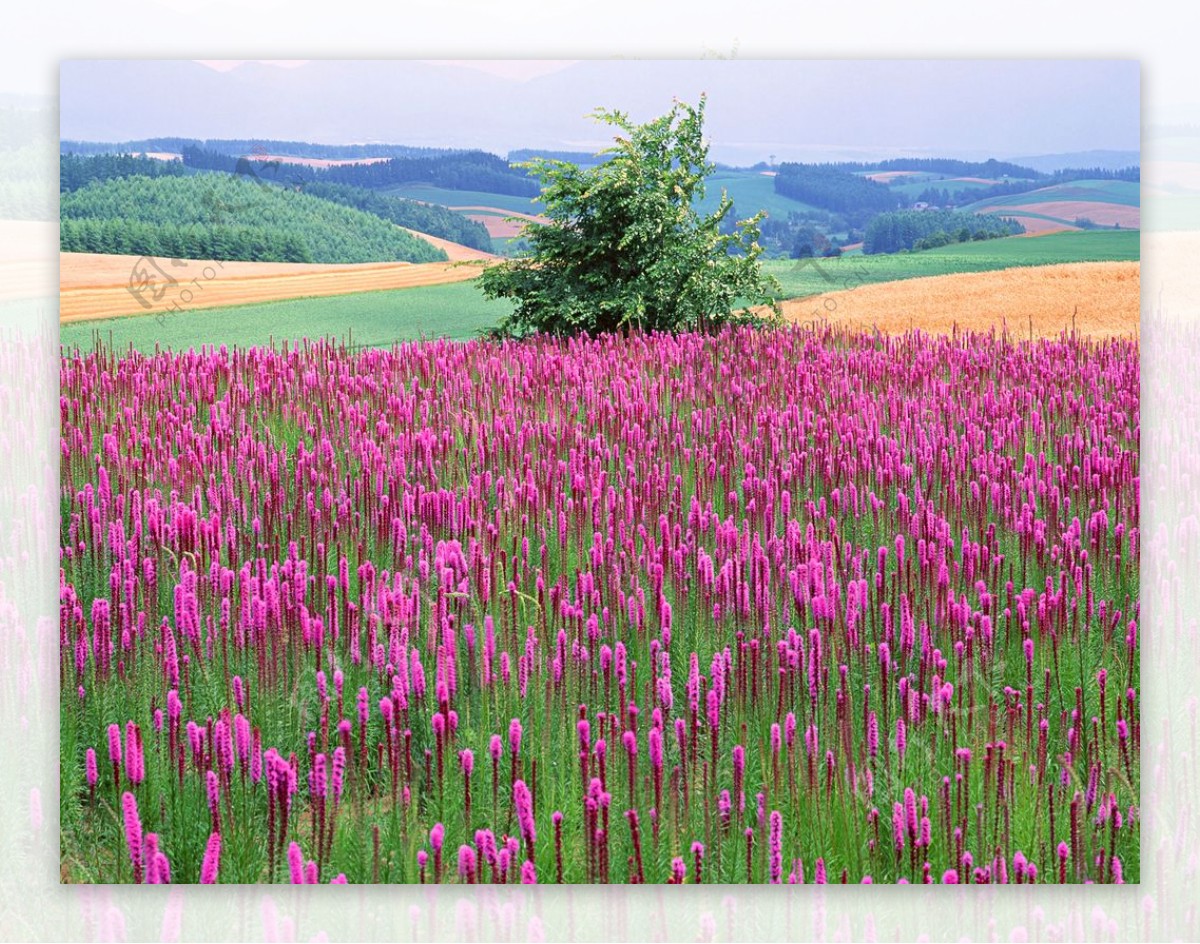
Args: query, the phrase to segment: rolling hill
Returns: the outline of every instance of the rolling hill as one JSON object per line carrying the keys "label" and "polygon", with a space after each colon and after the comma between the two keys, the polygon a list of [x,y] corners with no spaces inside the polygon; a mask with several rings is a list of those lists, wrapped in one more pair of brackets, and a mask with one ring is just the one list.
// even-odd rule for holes
{"label": "rolling hill", "polygon": [[207,174],[184,177],[122,178],[88,185],[61,198],[61,248],[65,251],[124,253],[217,260],[335,263],[446,261],[445,253],[425,240],[373,214],[299,192],[228,175]]}
{"label": "rolling hill", "polygon": [[1081,180],[1046,187],[1020,194],[984,199],[962,208],[974,212],[1000,214],[1018,219],[1032,233],[1081,228],[1077,221],[1087,220],[1098,226],[1140,229],[1140,183],[1115,180]]}

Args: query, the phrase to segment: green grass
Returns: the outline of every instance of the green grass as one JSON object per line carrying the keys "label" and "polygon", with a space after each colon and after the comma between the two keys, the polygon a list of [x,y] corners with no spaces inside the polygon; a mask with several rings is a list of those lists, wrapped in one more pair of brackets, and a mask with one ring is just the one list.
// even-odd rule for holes
{"label": "green grass", "polygon": [[157,346],[181,350],[209,345],[247,346],[307,338],[332,337],[370,346],[388,346],[391,342],[431,337],[467,339],[496,324],[510,309],[507,302],[486,300],[471,281],[445,285],[296,299],[177,313],[160,321],[153,316],[137,316],[61,326],[60,339],[65,348],[91,349],[97,335],[117,350],[134,349],[149,352]]}
{"label": "green grass", "polygon": [[542,209],[540,202],[533,198],[476,191],[446,189],[424,184],[406,184],[383,189],[379,192],[409,199],[446,206],[486,206],[517,213],[532,214],[540,213]]}
{"label": "green grass", "polygon": [[916,200],[921,192],[929,188],[944,189],[949,191],[952,196],[958,191],[967,190],[983,190],[1000,183],[1017,181],[1010,179],[1006,181],[997,180],[984,182],[940,175],[931,175],[920,179],[912,178],[905,178],[905,183],[890,184],[890,189],[910,200]]}
{"label": "green grass", "polygon": [[989,271],[1013,267],[1089,261],[1129,261],[1139,259],[1140,243],[1138,231],[1092,231],[1060,233],[1036,237],[1012,237],[950,246],[935,250],[896,254],[858,255],[840,259],[800,260],[774,260],[764,263],[764,268],[778,279],[787,298],[804,297],[868,284],[963,272]]}
{"label": "green grass", "polygon": [[962,208],[966,210],[975,210],[983,207],[1006,206],[1026,206],[1041,203],[1067,201],[1090,201],[1130,206],[1140,206],[1140,184],[1136,182],[1099,180],[1083,180],[1048,187],[1026,193],[988,199]]}
{"label": "green grass", "polygon": [[769,216],[785,220],[790,212],[827,212],[776,193],[773,178],[757,172],[745,171],[718,171],[706,181],[706,196],[696,204],[700,213],[711,213],[717,208],[723,188],[734,201],[736,214],[740,219],[752,216],[760,210],[766,210]]}

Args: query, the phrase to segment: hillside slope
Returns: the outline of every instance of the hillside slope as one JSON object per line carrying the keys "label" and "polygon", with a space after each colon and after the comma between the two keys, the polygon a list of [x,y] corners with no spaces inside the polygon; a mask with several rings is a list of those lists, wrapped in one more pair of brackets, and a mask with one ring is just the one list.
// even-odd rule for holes
{"label": "hillside slope", "polygon": [[1024,193],[980,200],[963,208],[978,213],[995,213],[1016,218],[1032,233],[1046,232],[1055,229],[1078,228],[1077,220],[1088,220],[1100,226],[1140,229],[1140,186],[1137,182],[1114,180],[1082,180],[1053,185]]}
{"label": "hillside slope", "polygon": [[289,189],[271,186],[232,176],[207,174],[187,177],[122,178],[89,185],[61,197],[61,248],[65,251],[116,253],[232,261],[307,262],[337,264],[372,262],[435,262],[447,259],[441,250],[378,216]]}

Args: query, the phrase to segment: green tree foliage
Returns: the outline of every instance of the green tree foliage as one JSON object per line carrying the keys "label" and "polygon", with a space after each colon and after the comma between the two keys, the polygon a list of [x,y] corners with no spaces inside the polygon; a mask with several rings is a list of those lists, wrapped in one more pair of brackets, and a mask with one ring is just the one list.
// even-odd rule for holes
{"label": "green tree foliage", "polygon": [[[760,241],[764,248],[764,258],[796,258],[797,249],[806,244],[818,254],[833,238],[830,234],[845,234],[849,237],[857,232],[842,215],[819,210],[789,211],[786,217],[768,216],[760,225],[761,234]],[[861,236],[854,238],[845,238],[844,243],[860,242]]]}
{"label": "green tree foliage", "polygon": [[[220,164],[203,169],[231,173],[259,183],[302,188],[307,194],[367,212],[397,225],[485,251],[492,252],[492,240],[483,225],[447,208],[418,202],[346,185],[312,182],[319,179],[311,167],[268,161],[249,161],[210,151],[195,151],[185,147],[185,152],[201,163]],[[186,176],[202,172],[199,165],[121,154],[102,154],[79,156],[68,153],[60,156],[60,192],[72,192],[92,183],[128,177]]]}
{"label": "green tree foliage", "polygon": [[383,143],[334,145],[272,139],[200,139],[177,137],[158,137],[114,143],[71,140],[62,140],[60,149],[62,153],[95,154],[144,152],[182,153],[185,148],[197,148],[235,157],[258,154],[321,159],[356,159],[390,157],[424,157],[455,153],[460,153],[463,149],[420,147]]}
{"label": "green tree foliage", "polygon": [[1013,163],[991,159],[977,162],[943,158],[906,158],[884,160],[870,163],[858,162],[842,162],[814,165],[850,172],[868,172],[911,171],[941,174],[958,177],[977,177],[991,179],[1000,179],[1004,177],[1025,178],[1037,178],[1045,176],[1030,168]]}
{"label": "green tree foliage", "polygon": [[1024,227],[1016,221],[989,214],[978,214],[954,211],[918,211],[907,210],[879,214],[867,226],[864,236],[863,252],[867,254],[895,252],[905,250],[934,248],[956,242],[993,238],[1024,233]]}
{"label": "green tree foliage", "polygon": [[62,196],[60,205],[62,250],[141,254],[205,259],[337,263],[400,261],[415,262],[445,261],[445,253],[393,224],[368,213],[292,190],[233,176],[204,174],[181,177],[128,177],[92,184]]}
{"label": "green tree foliage", "polygon": [[100,142],[69,139],[63,139],[60,144],[60,150],[62,154],[71,153],[77,155],[122,154],[153,152],[180,153],[184,146],[203,143],[194,139],[177,137],[160,137],[117,142]]}
{"label": "green tree foliage", "polygon": [[179,161],[158,159],[128,154],[102,154],[91,156],[80,156],[70,153],[60,155],[60,193],[73,192],[93,182],[134,176],[151,177],[174,176],[186,176],[194,172]]}
{"label": "green tree foliage", "polygon": [[418,182],[448,189],[481,191],[518,196],[537,196],[538,184],[520,169],[515,169],[504,159],[481,150],[426,158],[396,158],[378,163],[334,166],[322,171],[319,179],[334,183],[342,183],[365,187],[378,188]]}
{"label": "green tree foliage", "polygon": [[560,160],[540,159],[528,163],[532,174],[540,180],[547,224],[527,224],[524,233],[532,248],[532,255],[488,268],[478,282],[486,297],[514,299],[515,310],[500,326],[501,333],[595,333],[625,330],[704,330],[735,318],[751,319],[750,303],[774,303],[779,284],[760,270],[758,228],[762,213],[737,224],[730,233],[721,230],[734,205],[726,193],[713,213],[701,217],[694,205],[704,194],[704,180],[713,171],[703,133],[704,97],[696,107],[678,101],[666,115],[637,126],[622,112],[598,109],[592,117],[619,130],[605,162],[588,168]]}
{"label": "green tree foliage", "polygon": [[322,183],[305,185],[303,192],[309,195],[361,210],[401,226],[487,252],[493,251],[492,239],[484,225],[443,206],[423,203],[349,185]]}
{"label": "green tree foliage", "polygon": [[885,185],[869,180],[864,177],[827,166],[792,163],[783,163],[774,178],[775,192],[807,204],[844,215],[851,225],[861,226],[873,215],[898,208],[899,198]]}
{"label": "green tree foliage", "polygon": [[483,191],[492,193],[534,197],[538,191],[537,183],[520,170],[513,168],[504,158],[482,151],[457,152],[424,157],[400,157],[369,163],[335,165],[323,168],[288,162],[285,155],[281,159],[257,160],[245,155],[237,156],[189,145],[182,150],[184,164],[190,167],[249,176],[265,181],[295,184],[323,182],[378,189],[414,183],[422,183],[446,189]]}
{"label": "green tree foliage", "polygon": [[381,143],[361,144],[330,144],[270,139],[209,139],[190,143],[228,155],[241,156],[258,153],[263,154],[320,159],[345,160],[386,157],[427,157],[455,153],[459,153],[462,149],[426,147]]}

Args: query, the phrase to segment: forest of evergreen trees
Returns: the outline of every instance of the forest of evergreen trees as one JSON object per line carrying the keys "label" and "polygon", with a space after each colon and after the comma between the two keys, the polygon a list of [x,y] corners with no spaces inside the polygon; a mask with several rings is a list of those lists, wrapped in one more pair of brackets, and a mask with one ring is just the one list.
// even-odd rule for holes
{"label": "forest of evergreen trees", "polygon": [[906,250],[935,248],[953,243],[994,238],[1019,234],[1025,231],[1020,223],[990,214],[977,214],[959,211],[931,210],[924,211],[902,210],[878,214],[866,227],[863,243],[863,254],[887,253]]}
{"label": "forest of evergreen trees", "polygon": [[461,152],[464,149],[422,147],[394,144],[356,144],[334,145],[306,142],[263,139],[200,139],[176,137],[159,137],[118,143],[65,140],[61,142],[60,152],[84,155],[118,153],[135,153],[156,152],[181,153],[185,147],[208,150],[235,157],[262,154],[332,160],[344,160],[377,157],[427,157]]}
{"label": "forest of evergreen trees", "polygon": [[964,187],[953,189],[949,187],[932,184],[920,192],[915,199],[916,202],[923,202],[937,207],[961,206],[981,200],[992,199],[1025,193],[1049,185],[1044,181],[1008,181],[985,187]]}
{"label": "forest of evergreen trees", "polygon": [[60,205],[62,250],[139,254],[202,259],[332,263],[400,261],[415,262],[445,261],[445,253],[377,216],[321,198],[235,176],[206,174],[183,177],[133,177],[112,179],[63,194]]}
{"label": "forest of evergreen trees", "polygon": [[128,154],[101,154],[90,156],[80,156],[73,153],[60,154],[60,193],[68,193],[79,189],[93,182],[133,176],[153,177],[172,176],[186,176],[195,172],[179,161],[167,161]]}
{"label": "forest of evergreen trees", "polygon": [[254,160],[243,156],[236,156],[205,148],[187,146],[182,151],[184,164],[193,168],[239,174],[294,185],[318,182],[342,184],[371,189],[378,189],[413,183],[422,183],[447,189],[482,191],[500,194],[535,197],[540,192],[539,185],[522,171],[511,167],[505,159],[481,151],[461,152],[425,157],[396,158],[369,164],[347,164],[321,168],[284,162]]}
{"label": "forest of evergreen trees", "polygon": [[161,153],[180,153],[183,147],[201,145],[205,142],[196,139],[169,136],[118,142],[101,142],[65,139],[60,142],[60,153],[65,154],[69,153],[82,156],[106,154],[127,154],[152,152]]}
{"label": "forest of evergreen trees", "polygon": [[[207,170],[228,172],[258,183],[300,187],[310,196],[367,212],[391,223],[488,252],[493,250],[492,239],[483,225],[449,209],[349,185],[316,182],[310,168],[299,165],[282,165],[271,162],[247,162],[212,151],[189,151],[195,164],[204,164]],[[65,154],[60,157],[60,193],[69,193],[93,183],[128,177],[187,176],[205,172],[199,168],[176,161],[166,161],[123,154],[105,154],[86,156]],[[293,179],[293,171],[299,171],[301,176]],[[94,243],[98,237],[94,232],[90,239]]]}
{"label": "forest of evergreen trees", "polygon": [[65,252],[87,252],[111,254],[147,255],[186,259],[213,259],[223,261],[316,262],[306,240],[300,235],[252,225],[219,224],[157,224],[115,219],[66,218],[60,222],[60,249]]}
{"label": "forest of evergreen trees", "polygon": [[392,158],[428,157],[458,153],[465,149],[414,146],[395,144],[323,144],[308,142],[261,139],[208,139],[203,142],[194,142],[208,149],[235,156],[242,156],[258,154],[279,155],[328,160],[349,160],[384,157]]}
{"label": "forest of evergreen trees", "polygon": [[481,191],[507,195],[536,197],[540,192],[539,184],[519,169],[511,168],[507,160],[486,152],[474,151],[424,158],[398,158],[379,163],[335,166],[319,172],[319,180],[376,189],[410,183],[423,183],[447,189]]}
{"label": "forest of evergreen trees", "polygon": [[943,174],[958,177],[975,177],[998,180],[1005,177],[1039,179],[1045,176],[1030,168],[1008,162],[991,159],[981,162],[942,158],[897,158],[874,162],[840,162],[811,165],[850,173],[900,171],[912,171]]}
{"label": "forest of evergreen trees", "polygon": [[827,166],[793,163],[780,164],[774,180],[774,189],[779,194],[813,206],[840,214],[853,226],[861,226],[875,214],[898,208],[901,199],[885,185],[871,181],[861,176]]}
{"label": "forest of evergreen trees", "polygon": [[318,182],[304,186],[304,192],[309,195],[361,210],[396,224],[473,248],[489,252],[493,249],[492,240],[486,228],[481,223],[441,206],[423,203],[349,185]]}

